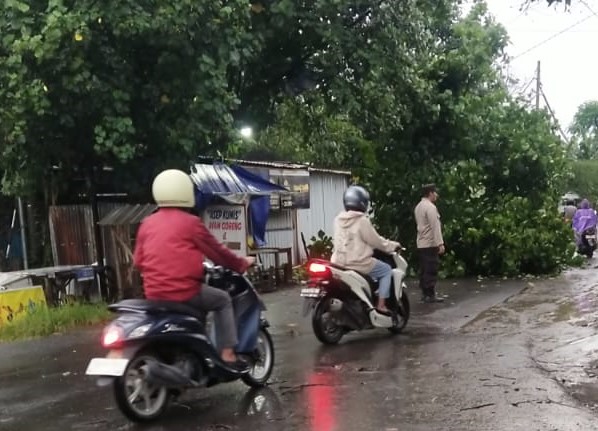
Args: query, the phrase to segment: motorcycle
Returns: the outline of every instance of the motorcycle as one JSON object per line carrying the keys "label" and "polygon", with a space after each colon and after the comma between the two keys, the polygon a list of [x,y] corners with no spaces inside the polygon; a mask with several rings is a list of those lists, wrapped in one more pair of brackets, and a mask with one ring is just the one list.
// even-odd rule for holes
{"label": "motorcycle", "polygon": [[304,298],[303,317],[312,312],[312,328],[317,339],[324,344],[337,344],[347,332],[360,330],[378,328],[385,328],[393,334],[399,334],[406,326],[410,315],[410,304],[406,291],[405,279],[408,264],[398,251],[390,254],[375,251],[375,257],[389,264],[392,269],[391,295],[386,302],[390,315],[377,311],[373,304],[377,301],[376,291],[379,283],[368,276],[321,259],[311,259],[307,265],[309,278],[307,287],[301,289],[300,295]]}
{"label": "motorcycle", "polygon": [[596,227],[591,227],[584,230],[581,234],[581,240],[578,248],[578,252],[583,255],[587,256],[588,258],[592,258],[593,254],[597,247],[597,236]]}
{"label": "motorcycle", "polygon": [[111,311],[118,313],[118,317],[105,327],[102,336],[102,346],[109,350],[107,357],[91,359],[86,370],[86,375],[97,377],[99,386],[112,385],[117,406],[126,417],[135,422],[147,422],[157,419],[167,408],[171,400],[178,397],[187,389],[207,387],[240,379],[250,387],[262,387],[266,385],[274,367],[274,346],[268,330],[269,323],[261,314],[266,308],[252,284],[245,276],[224,268],[204,263],[208,285],[225,290],[231,295],[238,332],[237,354],[249,364],[249,370],[240,371],[230,367],[220,358],[216,332],[210,329],[207,315],[185,304],[175,302],[132,299],[121,301],[108,307]]}

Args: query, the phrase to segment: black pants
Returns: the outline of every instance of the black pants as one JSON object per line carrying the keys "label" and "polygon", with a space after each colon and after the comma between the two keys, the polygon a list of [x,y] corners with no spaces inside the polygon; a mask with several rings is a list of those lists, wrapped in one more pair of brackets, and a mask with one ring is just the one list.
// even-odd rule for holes
{"label": "black pants", "polygon": [[439,264],[440,264],[439,251],[438,247],[432,247],[430,248],[419,248],[418,252],[420,264],[420,270],[419,274],[420,278],[420,287],[424,296],[435,296],[435,289],[438,276]]}

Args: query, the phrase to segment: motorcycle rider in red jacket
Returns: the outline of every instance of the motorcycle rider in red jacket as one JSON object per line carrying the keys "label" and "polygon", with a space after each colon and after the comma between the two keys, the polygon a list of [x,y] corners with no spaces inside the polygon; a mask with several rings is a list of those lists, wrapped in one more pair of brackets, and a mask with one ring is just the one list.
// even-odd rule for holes
{"label": "motorcycle rider in red jacket", "polygon": [[205,256],[218,265],[224,266],[240,273],[245,272],[256,260],[252,257],[239,257],[218,241],[207,229],[200,218],[190,213],[190,209],[195,207],[194,186],[190,177],[182,171],[172,169],[161,172],[155,179],[152,186],[152,194],[159,208],[157,212],[144,219],[138,230],[134,254],[134,263],[142,275],[144,292],[147,299],[182,302],[206,312],[214,311],[216,331],[222,348],[221,355],[223,360],[233,368],[242,369],[246,367],[245,363],[237,358],[233,349],[237,343],[237,334],[231,299],[227,292],[203,284],[203,262]]}

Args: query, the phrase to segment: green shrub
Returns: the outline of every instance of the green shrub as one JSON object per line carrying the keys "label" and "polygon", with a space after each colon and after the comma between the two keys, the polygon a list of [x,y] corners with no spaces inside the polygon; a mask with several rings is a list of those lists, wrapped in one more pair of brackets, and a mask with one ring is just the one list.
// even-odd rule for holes
{"label": "green shrub", "polygon": [[0,326],[0,341],[7,341],[45,336],[77,327],[97,324],[106,321],[110,318],[111,314],[103,303],[97,304],[84,304],[74,303],[55,308],[40,308],[29,314],[13,321]]}
{"label": "green shrub", "polygon": [[446,241],[450,248],[450,254],[443,262],[444,270],[449,274],[459,276],[465,274],[494,275],[514,276],[524,274],[544,274],[557,272],[567,265],[573,264],[574,245],[571,229],[555,212],[553,208],[536,208],[527,198],[507,196],[501,199],[499,203],[490,208],[484,209],[483,202],[469,211],[465,210],[466,218],[448,221],[445,230]]}
{"label": "green shrub", "polygon": [[311,244],[307,247],[309,251],[309,256],[312,258],[318,258],[327,260],[331,258],[333,250],[333,242],[332,237],[326,235],[323,230],[319,230],[317,236],[311,237]]}

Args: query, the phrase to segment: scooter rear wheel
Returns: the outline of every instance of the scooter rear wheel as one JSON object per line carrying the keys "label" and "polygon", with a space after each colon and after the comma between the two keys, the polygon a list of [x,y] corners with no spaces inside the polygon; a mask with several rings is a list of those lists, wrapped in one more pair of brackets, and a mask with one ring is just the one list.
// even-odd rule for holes
{"label": "scooter rear wheel", "polygon": [[407,294],[403,291],[400,301],[396,311],[399,316],[399,321],[397,325],[387,329],[393,334],[397,334],[401,333],[406,326],[408,322],[410,315],[410,303]]}
{"label": "scooter rear wheel", "polygon": [[330,310],[330,302],[331,298],[327,297],[320,300],[317,304],[312,315],[312,328],[317,339],[324,344],[331,345],[338,344],[344,335],[345,333],[345,329],[334,322]]}
{"label": "scooter rear wheel", "polygon": [[160,416],[166,409],[170,401],[171,395],[166,387],[153,385],[146,380],[148,364],[152,361],[159,361],[153,354],[146,353],[135,357],[131,360],[125,371],[124,375],[114,380],[113,389],[116,402],[121,412],[130,420],[136,422],[149,422],[154,420]]}

